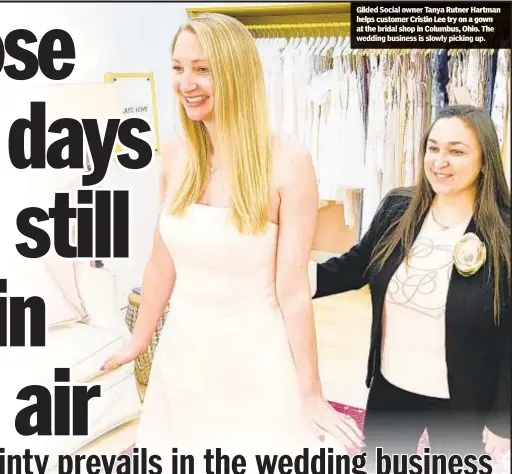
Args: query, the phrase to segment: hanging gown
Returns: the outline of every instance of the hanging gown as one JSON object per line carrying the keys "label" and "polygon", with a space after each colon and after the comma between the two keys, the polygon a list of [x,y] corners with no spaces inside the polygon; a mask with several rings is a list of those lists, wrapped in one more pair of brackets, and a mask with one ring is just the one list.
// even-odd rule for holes
{"label": "hanging gown", "polygon": [[[247,474],[258,473],[253,462],[256,454],[302,453],[306,447],[312,455],[317,448],[329,446],[327,438],[323,443],[305,425],[300,413],[300,402],[294,366],[283,319],[276,297],[276,255],[278,226],[270,222],[263,235],[249,236],[239,234],[231,222],[226,208],[195,204],[190,206],[182,218],[162,212],[159,219],[160,231],[174,261],[177,279],[170,303],[170,309],[155,356],[139,424],[137,447],[148,449],[148,454],[169,455],[162,461],[164,474],[172,474],[170,451],[176,447],[178,454],[195,454],[195,472],[206,473],[202,457],[207,449],[221,448],[223,454],[242,454],[247,462]],[[345,454],[336,446],[335,453]]]}

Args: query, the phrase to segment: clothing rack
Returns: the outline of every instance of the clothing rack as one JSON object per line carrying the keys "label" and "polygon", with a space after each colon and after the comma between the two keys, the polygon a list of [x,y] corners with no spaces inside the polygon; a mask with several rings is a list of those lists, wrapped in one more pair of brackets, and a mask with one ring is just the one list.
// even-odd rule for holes
{"label": "clothing rack", "polygon": [[[262,36],[270,38],[274,36],[290,37],[291,36],[298,36],[307,34],[312,35],[328,35],[345,36],[350,34],[350,22],[346,21],[336,21],[332,22],[321,22],[265,24],[250,24],[246,26],[256,38]],[[379,56],[385,54],[391,56],[409,56],[413,49],[350,49],[352,54],[358,56]],[[448,49],[448,56],[454,56],[460,54],[467,54],[467,50],[461,49]],[[416,51],[423,55],[432,55],[437,49],[419,49]],[[495,49],[480,50],[490,55],[494,54]]]}
{"label": "clothing rack", "polygon": [[[346,224],[350,227],[358,221],[354,208],[358,191],[363,195],[359,212],[361,231],[367,229],[374,213],[384,195],[393,188],[413,185],[420,169],[420,143],[423,133],[444,105],[458,103],[469,103],[486,109],[495,121],[506,170],[510,165],[509,151],[510,139],[507,133],[510,111],[510,94],[506,78],[510,75],[509,54],[503,50],[412,49],[352,49],[349,42],[350,34],[343,34],[341,27],[348,27],[348,21],[283,24],[246,25],[255,34],[258,47],[262,55],[270,107],[271,124],[280,131],[294,136],[310,150],[317,175],[321,202],[343,202]],[[287,41],[283,42],[280,32],[288,32]]]}
{"label": "clothing rack", "polygon": [[331,34],[344,35],[350,32],[350,22],[340,21],[333,22],[294,23],[268,24],[263,24],[245,25],[256,37],[261,32],[280,35],[284,34],[286,36],[292,34],[304,34],[308,32],[311,34]]}

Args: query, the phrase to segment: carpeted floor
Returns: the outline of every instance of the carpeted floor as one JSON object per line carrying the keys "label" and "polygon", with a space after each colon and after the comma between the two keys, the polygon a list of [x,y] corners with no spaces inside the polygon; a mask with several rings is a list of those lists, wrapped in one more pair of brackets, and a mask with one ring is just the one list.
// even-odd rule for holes
{"label": "carpeted floor", "polygon": [[[334,402],[328,402],[339,412],[351,416],[356,422],[359,428],[359,429],[363,430],[364,422],[365,410],[360,408],[355,407]],[[132,450],[132,447],[129,447],[127,450],[123,451],[123,454],[130,454]],[[427,443],[427,440],[425,438],[424,443]]]}
{"label": "carpeted floor", "polygon": [[[351,416],[356,422],[359,428],[363,431],[365,414],[365,410],[363,409],[335,402],[330,402],[331,406],[341,413]],[[510,474],[510,457],[508,457],[494,467],[493,474]],[[421,454],[423,452],[423,448],[428,446],[428,436],[425,431],[419,441],[418,450]],[[132,447],[130,447],[121,454],[132,454]]]}
{"label": "carpeted floor", "polygon": [[[364,427],[365,410],[360,408],[333,402],[330,402],[331,406],[332,406],[339,412],[351,416],[356,422],[360,430],[363,431]],[[419,441],[418,447],[418,451],[423,452],[423,448],[428,446],[428,436],[425,431]]]}

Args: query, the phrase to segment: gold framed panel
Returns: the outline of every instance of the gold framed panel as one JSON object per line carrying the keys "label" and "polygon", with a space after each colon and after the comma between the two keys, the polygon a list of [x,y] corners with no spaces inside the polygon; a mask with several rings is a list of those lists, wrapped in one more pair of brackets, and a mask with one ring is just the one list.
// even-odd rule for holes
{"label": "gold framed panel", "polygon": [[190,18],[206,12],[215,13],[222,13],[236,18],[243,23],[247,25],[256,24],[260,25],[277,23],[278,24],[289,23],[350,22],[350,2],[344,2],[322,3],[306,3],[247,6],[223,7],[205,7],[197,8],[191,7],[186,10]]}
{"label": "gold framed panel", "polygon": [[[145,72],[134,72],[130,73],[124,72],[107,72],[104,77],[105,82],[115,84],[118,79],[146,79],[150,85],[150,90],[151,114],[154,137],[155,156],[159,156],[161,152],[159,122],[158,119],[158,112],[154,78],[154,74]],[[117,145],[116,152],[120,151],[119,145]],[[122,111],[123,115],[126,112]]]}
{"label": "gold framed panel", "polygon": [[187,13],[191,18],[202,13],[222,13],[234,17],[247,26],[254,36],[264,36],[278,34],[285,37],[289,37],[299,34],[324,35],[341,34],[345,35],[350,34],[350,12],[351,4],[347,2],[337,2],[333,3],[308,3],[244,6],[235,6],[188,8]]}

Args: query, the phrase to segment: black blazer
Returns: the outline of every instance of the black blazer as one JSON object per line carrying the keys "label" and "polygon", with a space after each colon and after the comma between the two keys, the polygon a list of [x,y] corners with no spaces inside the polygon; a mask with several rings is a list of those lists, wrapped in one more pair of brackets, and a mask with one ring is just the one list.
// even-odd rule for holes
{"label": "black blazer", "polygon": [[[495,324],[493,314],[493,289],[487,279],[490,264],[489,257],[483,267],[472,277],[462,277],[454,266],[449,287],[446,306],[446,357],[450,398],[454,407],[462,411],[481,412],[486,416],[486,424],[493,433],[506,438],[510,438],[511,370],[511,352],[510,348],[511,324],[510,288],[506,285],[506,274],[501,282],[504,294],[499,327]],[[371,339],[366,381],[366,387],[370,386],[376,372],[380,370],[380,353],[382,334],[382,315],[386,292],[390,280],[402,261],[403,249],[398,247],[379,272],[372,274],[366,272],[372,250],[391,222],[401,218],[409,203],[411,192],[405,197],[394,190],[385,197],[375,215],[369,229],[359,243],[342,256],[332,258],[317,267],[317,289],[314,298],[325,296],[362,288],[369,283],[371,292],[372,308]],[[475,232],[482,240],[472,219],[465,232]],[[503,212],[510,223],[510,208]]]}

